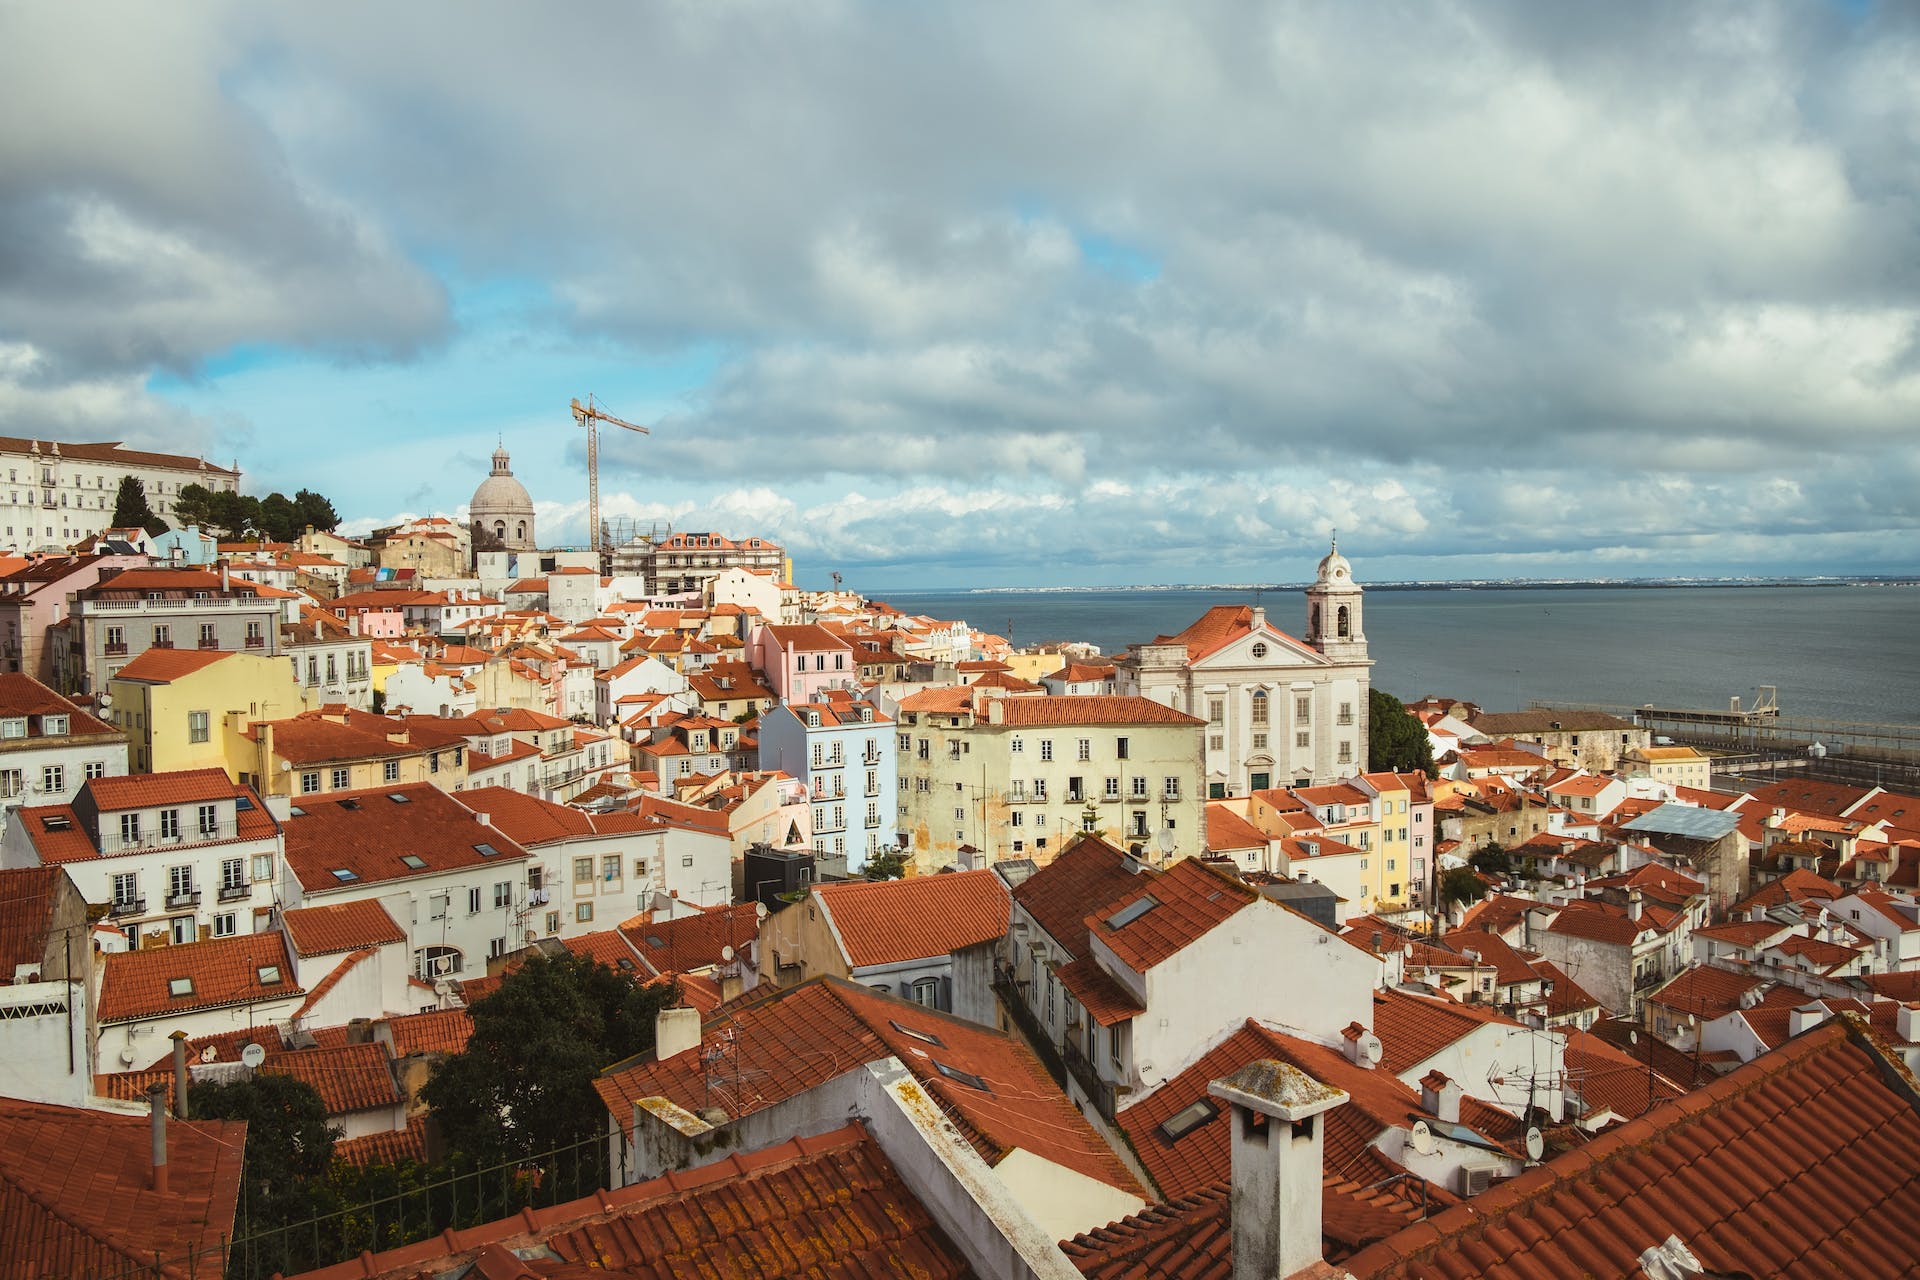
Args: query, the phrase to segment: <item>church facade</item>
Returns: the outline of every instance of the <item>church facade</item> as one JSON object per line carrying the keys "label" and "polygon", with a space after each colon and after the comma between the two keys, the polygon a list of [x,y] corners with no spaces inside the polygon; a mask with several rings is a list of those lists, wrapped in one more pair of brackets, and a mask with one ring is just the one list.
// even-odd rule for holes
{"label": "church facade", "polygon": [[538,548],[533,502],[527,490],[513,475],[508,454],[503,445],[492,454],[492,472],[477,488],[469,504],[469,521],[502,543],[503,549],[511,551],[530,551]]}
{"label": "church facade", "polygon": [[1204,720],[1202,781],[1208,799],[1228,798],[1274,787],[1327,784],[1366,770],[1371,660],[1363,627],[1363,592],[1336,544],[1319,564],[1314,584],[1307,591],[1306,633],[1298,638],[1272,624],[1261,606],[1216,606],[1182,631],[1134,648],[1117,666],[1122,692],[1135,693]]}

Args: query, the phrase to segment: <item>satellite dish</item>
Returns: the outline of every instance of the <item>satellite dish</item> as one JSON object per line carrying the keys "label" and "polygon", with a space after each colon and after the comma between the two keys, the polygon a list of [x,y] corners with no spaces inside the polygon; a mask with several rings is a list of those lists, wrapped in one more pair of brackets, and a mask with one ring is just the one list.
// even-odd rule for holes
{"label": "satellite dish", "polygon": [[135,1060],[136,1055],[132,1047],[129,1044],[121,1049],[118,1056],[121,1063],[126,1066],[131,1067]]}
{"label": "satellite dish", "polygon": [[453,984],[449,979],[441,978],[434,983],[434,989],[437,995],[444,998],[450,995],[453,989]]}
{"label": "satellite dish", "polygon": [[107,693],[103,692],[96,696],[96,703],[99,708],[103,710],[110,708],[112,705],[112,697]]}
{"label": "satellite dish", "polygon": [[1526,1132],[1525,1145],[1529,1160],[1536,1161],[1541,1159],[1544,1149],[1544,1142],[1541,1130],[1537,1127],[1530,1126]]}
{"label": "satellite dish", "polygon": [[1436,1149],[1436,1144],[1430,1129],[1426,1122],[1424,1120],[1413,1123],[1409,1138],[1409,1144],[1415,1152],[1421,1155],[1432,1155]]}
{"label": "satellite dish", "polygon": [[723,963],[730,963],[735,959],[736,955],[735,949],[730,945],[724,945],[721,950],[720,955]]}
{"label": "satellite dish", "polygon": [[241,1062],[250,1069],[257,1068],[264,1062],[266,1055],[264,1048],[259,1043],[249,1043],[241,1051]]}
{"label": "satellite dish", "polygon": [[1174,851],[1176,842],[1172,830],[1163,827],[1158,834],[1156,842],[1160,852],[1164,855],[1170,854]]}

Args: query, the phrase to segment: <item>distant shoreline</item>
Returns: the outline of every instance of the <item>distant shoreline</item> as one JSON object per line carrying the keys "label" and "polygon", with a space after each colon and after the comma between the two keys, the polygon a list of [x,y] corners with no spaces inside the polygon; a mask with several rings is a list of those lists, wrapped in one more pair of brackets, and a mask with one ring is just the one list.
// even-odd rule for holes
{"label": "distant shoreline", "polygon": [[[1490,579],[1362,582],[1366,591],[1464,590],[1468,591],[1577,590],[1757,589],[1791,587],[1856,587],[1907,588],[1920,587],[1920,575],[1861,575],[1844,577],[1691,579]],[[911,588],[892,590],[876,588],[867,590],[868,598],[974,595],[1057,594],[1093,594],[1158,591],[1267,591],[1302,592],[1311,584],[1301,583],[1149,584],[1089,586]]]}

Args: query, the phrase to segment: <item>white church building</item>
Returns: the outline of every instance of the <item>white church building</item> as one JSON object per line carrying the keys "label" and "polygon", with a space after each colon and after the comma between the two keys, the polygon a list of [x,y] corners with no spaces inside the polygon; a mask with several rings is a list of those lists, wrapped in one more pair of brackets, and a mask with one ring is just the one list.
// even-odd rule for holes
{"label": "white church building", "polygon": [[1117,664],[1121,692],[1138,694],[1205,720],[1202,773],[1208,799],[1227,798],[1274,787],[1327,784],[1366,769],[1371,661],[1363,628],[1363,592],[1336,543],[1320,564],[1309,591],[1305,637],[1298,638],[1269,623],[1263,607],[1216,606],[1182,631],[1136,647]]}

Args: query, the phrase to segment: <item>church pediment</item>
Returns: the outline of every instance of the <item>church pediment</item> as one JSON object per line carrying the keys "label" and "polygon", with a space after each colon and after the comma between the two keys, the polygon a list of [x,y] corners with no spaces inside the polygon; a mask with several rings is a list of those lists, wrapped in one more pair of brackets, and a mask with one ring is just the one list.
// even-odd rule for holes
{"label": "church pediment", "polygon": [[1294,638],[1272,629],[1255,630],[1222,646],[1192,664],[1196,670],[1228,668],[1256,668],[1270,670],[1321,668],[1335,665],[1322,654]]}

